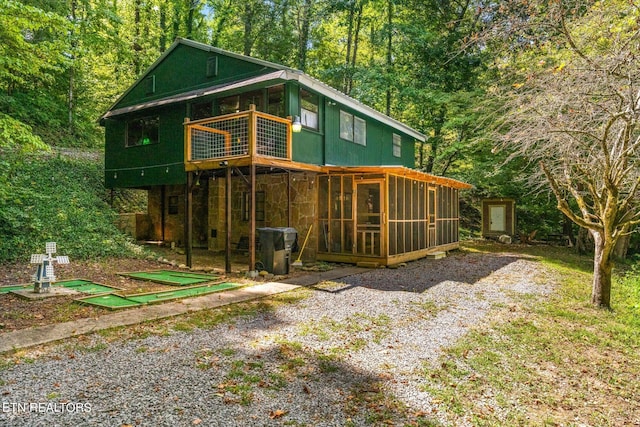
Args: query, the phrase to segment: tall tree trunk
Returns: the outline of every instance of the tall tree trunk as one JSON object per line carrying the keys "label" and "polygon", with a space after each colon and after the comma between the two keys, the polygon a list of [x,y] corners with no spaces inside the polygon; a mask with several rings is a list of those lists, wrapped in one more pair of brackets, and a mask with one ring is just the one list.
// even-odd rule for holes
{"label": "tall tree trunk", "polygon": [[309,39],[310,25],[313,15],[313,0],[305,0],[300,14],[299,20],[301,21],[299,24],[300,32],[299,30],[298,49],[298,67],[301,71],[305,71],[306,67],[307,51],[307,47]]}
{"label": "tall tree trunk", "polygon": [[141,65],[140,60],[138,53],[141,49],[140,40],[140,34],[141,12],[141,0],[135,0],[134,7],[134,37],[133,48],[134,52],[135,52],[133,56],[134,70],[136,77],[140,74]]}
{"label": "tall tree trunk", "polygon": [[576,239],[576,251],[581,255],[589,253],[592,249],[591,235],[586,228],[580,227],[578,231],[578,235]]}
{"label": "tall tree trunk", "polygon": [[76,23],[77,15],[77,0],[72,0],[70,6],[71,7],[70,14],[72,25],[70,33],[71,64],[69,71],[68,103],[68,129],[71,136],[74,130],[74,119],[75,97],[74,89],[75,81],[75,66],[76,56],[75,58],[77,43],[74,27]]}
{"label": "tall tree trunk", "polygon": [[233,10],[230,5],[226,5],[222,10],[216,10],[215,14],[219,16],[214,30],[213,31],[211,42],[212,45],[218,47],[219,42],[222,31],[225,27],[228,19],[231,14],[233,14]]}
{"label": "tall tree trunk", "polygon": [[603,232],[598,232],[590,230],[593,237],[595,246],[594,267],[591,301],[591,303],[601,308],[610,308],[611,280],[612,277],[613,263],[611,259],[611,253],[615,243],[607,239]]}
{"label": "tall tree trunk", "polygon": [[160,19],[159,25],[160,25],[159,48],[159,50],[162,54],[166,49],[166,44],[167,40],[166,35],[167,31],[166,18],[166,3],[161,3],[159,7]]}
{"label": "tall tree trunk", "polygon": [[251,52],[253,43],[253,38],[252,34],[253,28],[253,19],[255,12],[250,2],[245,2],[244,19],[244,25],[243,48],[243,54],[246,56],[251,56]]}
{"label": "tall tree trunk", "polygon": [[186,38],[191,39],[192,37],[195,12],[196,5],[196,1],[192,0],[187,0],[188,14],[187,12],[186,23]]}
{"label": "tall tree trunk", "polygon": [[355,70],[357,60],[357,56],[359,41],[359,35],[361,27],[363,9],[363,5],[360,3],[357,10],[356,19],[356,25],[353,37],[353,41],[352,44],[353,46],[350,64],[348,67],[347,84],[347,89],[345,93],[348,95],[350,94],[353,86],[353,77]]}
{"label": "tall tree trunk", "polygon": [[173,23],[172,28],[173,26],[173,35],[172,40],[175,40],[180,34],[180,30],[181,12],[181,8],[178,2],[175,2],[174,4]]}
{"label": "tall tree trunk", "polygon": [[350,7],[349,6],[348,21],[347,42],[345,59],[343,77],[343,81],[342,90],[344,93],[348,93],[348,77],[351,54],[353,35],[353,25],[355,10],[355,1],[352,1]]}
{"label": "tall tree trunk", "polygon": [[572,247],[576,244],[576,240],[573,231],[573,222],[565,215],[563,215],[563,236],[567,236],[568,240],[568,247]]}
{"label": "tall tree trunk", "polygon": [[447,113],[447,107],[443,104],[435,114],[432,125],[433,127],[433,136],[428,138],[428,140],[430,147],[430,152],[427,158],[427,163],[424,170],[428,173],[432,173],[435,165],[435,160],[438,154],[439,148],[442,143],[442,131]]}

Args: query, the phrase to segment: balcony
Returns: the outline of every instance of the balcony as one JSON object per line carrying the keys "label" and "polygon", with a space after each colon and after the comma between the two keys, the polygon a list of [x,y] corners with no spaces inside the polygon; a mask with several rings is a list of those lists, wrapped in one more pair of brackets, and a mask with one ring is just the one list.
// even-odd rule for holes
{"label": "balcony", "polygon": [[254,164],[269,166],[280,166],[291,162],[291,120],[256,111],[252,105],[250,110],[221,116],[194,121],[185,121],[185,169],[189,171],[215,169],[229,165],[234,166],[243,166]]}

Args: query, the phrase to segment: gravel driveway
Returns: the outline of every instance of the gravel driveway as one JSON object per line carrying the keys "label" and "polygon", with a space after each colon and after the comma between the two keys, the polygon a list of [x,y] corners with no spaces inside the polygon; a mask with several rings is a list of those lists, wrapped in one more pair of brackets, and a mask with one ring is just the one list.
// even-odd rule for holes
{"label": "gravel driveway", "polygon": [[379,425],[384,422],[399,426],[426,417],[438,421],[437,403],[421,388],[422,380],[444,347],[452,344],[474,325],[488,321],[487,315],[494,303],[508,303],[515,293],[546,295],[551,289],[544,281],[544,268],[533,261],[504,254],[458,253],[441,260],[419,260],[397,269],[378,269],[300,291],[308,297],[279,308],[240,318],[207,330],[197,329],[108,344],[99,334],[90,338],[95,351],[70,350],[62,345],[32,363],[21,363],[0,371],[1,425],[20,426],[115,426],[130,425],[153,426],[190,426],[303,425],[314,426]]}

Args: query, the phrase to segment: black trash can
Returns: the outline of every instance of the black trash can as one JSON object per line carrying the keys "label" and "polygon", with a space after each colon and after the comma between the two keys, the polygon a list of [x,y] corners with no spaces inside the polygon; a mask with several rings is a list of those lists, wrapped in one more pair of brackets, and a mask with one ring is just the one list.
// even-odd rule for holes
{"label": "black trash can", "polygon": [[289,273],[290,258],[293,245],[297,237],[297,232],[294,228],[288,227],[280,227],[276,228],[267,227],[258,229],[261,247],[261,261],[265,270],[271,273],[280,275]]}

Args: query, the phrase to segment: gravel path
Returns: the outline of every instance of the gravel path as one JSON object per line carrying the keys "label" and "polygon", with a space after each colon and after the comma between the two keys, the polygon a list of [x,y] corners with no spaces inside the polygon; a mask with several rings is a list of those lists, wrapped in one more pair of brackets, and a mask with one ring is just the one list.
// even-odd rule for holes
{"label": "gravel path", "polygon": [[425,414],[437,418],[436,403],[420,388],[426,371],[437,359],[443,347],[455,343],[471,326],[484,322],[493,303],[508,303],[515,293],[544,295],[552,291],[549,285],[541,284],[544,272],[539,264],[515,256],[459,253],[445,259],[416,261],[398,269],[376,270],[345,278],[339,283],[324,283],[314,287],[307,298],[271,311],[243,317],[209,330],[196,330],[108,344],[98,335],[90,338],[97,351],[68,350],[61,346],[33,363],[22,363],[0,371],[0,425],[21,426],[128,426],[185,426],[306,425],[313,426],[380,425],[385,420],[399,426]]}

